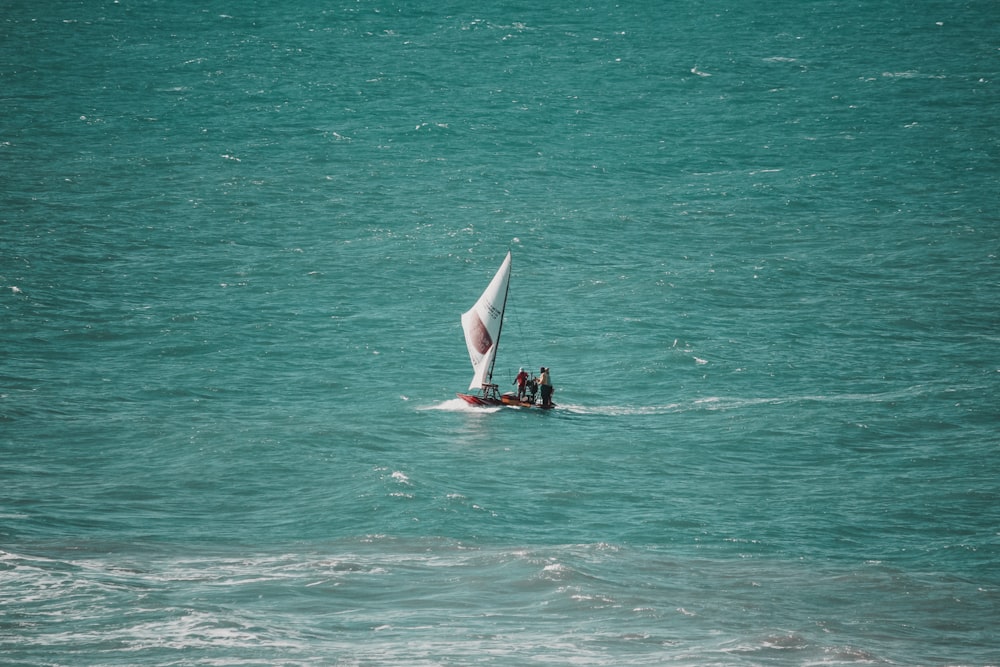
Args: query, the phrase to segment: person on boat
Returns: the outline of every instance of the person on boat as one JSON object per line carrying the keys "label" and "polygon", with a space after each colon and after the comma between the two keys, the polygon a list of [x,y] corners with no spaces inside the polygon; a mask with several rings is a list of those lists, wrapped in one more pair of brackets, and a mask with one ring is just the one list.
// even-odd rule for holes
{"label": "person on boat", "polygon": [[526,388],[528,393],[527,398],[528,402],[534,404],[536,400],[536,396],[538,389],[538,384],[536,378],[530,378],[527,382],[527,386]]}
{"label": "person on boat", "polygon": [[536,379],[541,389],[542,407],[551,407],[552,403],[551,399],[553,391],[550,378],[549,369],[545,367],[541,367],[539,377]]}
{"label": "person on boat", "polygon": [[517,385],[517,395],[519,400],[523,400],[526,392],[526,386],[530,375],[521,367],[513,383]]}

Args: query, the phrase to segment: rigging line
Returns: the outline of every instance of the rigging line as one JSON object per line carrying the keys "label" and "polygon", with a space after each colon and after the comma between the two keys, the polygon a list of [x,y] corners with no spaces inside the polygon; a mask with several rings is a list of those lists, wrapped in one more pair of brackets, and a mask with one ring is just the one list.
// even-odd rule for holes
{"label": "rigging line", "polygon": [[[512,348],[517,357],[524,357],[519,361],[518,366],[525,369],[530,373],[534,372],[530,370],[533,366],[530,354],[525,353],[526,346],[525,341],[524,328],[522,323],[523,318],[517,316],[515,312],[513,319],[515,328],[517,328],[515,344],[513,348],[508,344],[507,349],[509,352]],[[513,379],[517,372],[513,371],[513,367],[510,367],[510,378]],[[516,305],[511,308],[512,312],[517,310]]]}

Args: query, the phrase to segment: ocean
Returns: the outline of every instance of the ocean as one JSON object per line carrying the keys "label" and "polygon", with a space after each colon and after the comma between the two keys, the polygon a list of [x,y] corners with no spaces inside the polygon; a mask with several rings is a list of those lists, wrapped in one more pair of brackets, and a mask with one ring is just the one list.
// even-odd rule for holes
{"label": "ocean", "polygon": [[[1000,666],[1000,4],[984,0],[902,3],[861,0],[554,3],[348,0],[271,3],[58,0],[5,3],[0,33],[0,663],[11,666],[240,665],[780,665]],[[509,301],[493,380],[507,390],[519,368],[550,367],[558,409],[472,408],[456,397],[473,376],[458,317],[477,300],[509,249],[513,259]]]}

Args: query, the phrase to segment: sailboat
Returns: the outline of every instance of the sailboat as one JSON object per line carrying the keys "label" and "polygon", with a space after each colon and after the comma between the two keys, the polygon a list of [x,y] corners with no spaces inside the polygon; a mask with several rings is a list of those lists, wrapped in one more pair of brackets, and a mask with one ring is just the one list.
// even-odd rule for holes
{"label": "sailboat", "polygon": [[508,252],[502,264],[485,290],[471,309],[460,316],[468,350],[474,371],[474,375],[468,389],[469,393],[457,393],[457,396],[473,406],[504,406],[551,408],[554,404],[544,406],[534,401],[534,396],[521,398],[514,392],[500,393],[497,384],[493,382],[493,372],[501,334],[509,289],[512,253]]}

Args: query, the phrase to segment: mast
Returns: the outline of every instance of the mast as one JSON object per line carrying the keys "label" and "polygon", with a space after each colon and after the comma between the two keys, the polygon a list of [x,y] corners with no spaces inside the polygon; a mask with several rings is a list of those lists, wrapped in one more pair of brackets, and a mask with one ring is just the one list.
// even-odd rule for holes
{"label": "mast", "polygon": [[[508,273],[508,278],[504,296],[503,305],[501,309],[500,323],[494,347],[495,350],[493,356],[487,376],[487,384],[492,384],[492,377],[497,355],[499,348],[499,341],[501,336],[507,300],[509,292],[509,277],[511,272],[509,268]],[[508,257],[511,253],[508,250]]]}

